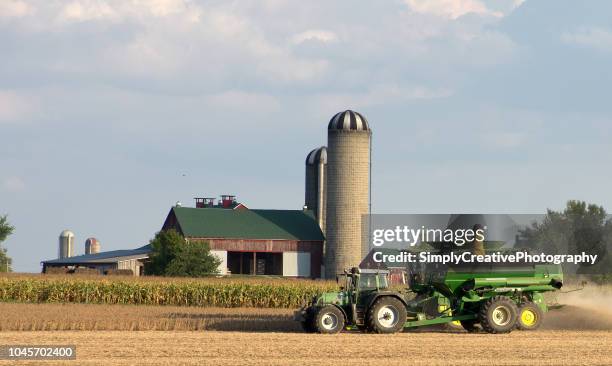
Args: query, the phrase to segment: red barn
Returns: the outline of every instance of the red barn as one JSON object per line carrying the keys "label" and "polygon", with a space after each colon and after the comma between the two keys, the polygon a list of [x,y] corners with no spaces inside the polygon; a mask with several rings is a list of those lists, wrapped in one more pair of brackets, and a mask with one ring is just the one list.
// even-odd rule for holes
{"label": "red barn", "polygon": [[275,275],[282,276],[316,278],[321,276],[324,236],[312,213],[304,210],[279,210],[249,209],[241,204],[222,204],[216,205],[198,204],[196,208],[175,206],[170,211],[161,230],[174,229],[185,237],[188,242],[203,241],[209,243],[211,252],[220,258],[222,263],[219,269],[221,274]]}

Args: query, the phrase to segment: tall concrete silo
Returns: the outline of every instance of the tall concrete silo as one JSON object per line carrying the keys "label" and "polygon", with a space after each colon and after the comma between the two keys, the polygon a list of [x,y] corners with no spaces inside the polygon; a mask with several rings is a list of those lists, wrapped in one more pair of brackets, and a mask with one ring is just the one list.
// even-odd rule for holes
{"label": "tall concrete silo", "polygon": [[68,230],[65,230],[60,233],[59,239],[59,243],[58,258],[62,259],[63,258],[68,258],[74,256],[74,240],[75,238],[74,233]]}
{"label": "tall concrete silo", "polygon": [[313,150],[307,155],[305,165],[305,204],[309,210],[313,211],[315,215],[323,233],[325,234],[326,220],[326,207],[327,193],[326,186],[327,164],[327,148],[323,146]]}
{"label": "tall concrete silo", "polygon": [[100,252],[101,244],[96,238],[92,237],[88,238],[85,242],[85,254],[95,254]]}
{"label": "tall concrete silo", "polygon": [[328,124],[327,203],[325,273],[326,278],[335,278],[336,274],[354,266],[358,266],[364,255],[362,247],[367,233],[362,226],[362,216],[367,215],[369,211],[370,177],[370,154],[371,132],[367,120],[359,113],[348,110],[335,114]]}

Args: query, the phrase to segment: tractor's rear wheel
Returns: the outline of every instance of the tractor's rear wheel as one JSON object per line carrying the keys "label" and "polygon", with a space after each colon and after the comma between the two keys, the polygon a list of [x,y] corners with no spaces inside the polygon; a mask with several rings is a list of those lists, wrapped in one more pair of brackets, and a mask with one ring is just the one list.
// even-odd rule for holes
{"label": "tractor's rear wheel", "polygon": [[393,297],[386,296],[378,299],[375,302],[368,311],[367,321],[368,329],[375,333],[395,333],[403,329],[407,316],[406,306],[399,300]]}
{"label": "tractor's rear wheel", "polygon": [[481,307],[479,314],[479,320],[482,327],[487,333],[509,333],[514,329],[516,325],[518,309],[515,303],[509,298],[505,296],[494,296],[485,302]]}
{"label": "tractor's rear wheel", "polygon": [[522,330],[535,330],[539,328],[542,323],[544,315],[542,311],[535,303],[531,302],[527,302],[518,307],[518,314],[516,324],[517,329]]}
{"label": "tractor's rear wheel", "polygon": [[479,329],[477,325],[478,324],[477,320],[473,319],[475,320],[464,320],[460,321],[461,326],[468,332],[471,333],[475,333],[479,331]]}
{"label": "tractor's rear wheel", "polygon": [[345,319],[343,313],[336,307],[332,305],[328,305],[317,309],[314,315],[314,327],[317,332],[323,334],[333,334],[338,333],[343,330],[345,323]]}

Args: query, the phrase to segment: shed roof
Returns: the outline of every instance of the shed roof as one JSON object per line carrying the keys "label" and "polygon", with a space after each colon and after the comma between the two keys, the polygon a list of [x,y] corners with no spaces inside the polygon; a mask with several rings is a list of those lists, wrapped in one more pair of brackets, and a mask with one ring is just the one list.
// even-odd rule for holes
{"label": "shed roof", "polygon": [[324,237],[311,211],[297,210],[267,210],[263,209],[225,210],[214,208],[203,208],[173,207],[168,216],[167,221],[174,216],[181,232],[185,237],[246,239],[291,240],[323,241]]}
{"label": "shed roof", "polygon": [[148,254],[151,250],[150,245],[146,245],[139,248],[128,250],[118,250],[102,252],[94,254],[89,254],[51,260],[43,261],[44,264],[67,265],[71,265],[91,263],[97,263],[116,262],[118,258],[125,257],[136,257]]}

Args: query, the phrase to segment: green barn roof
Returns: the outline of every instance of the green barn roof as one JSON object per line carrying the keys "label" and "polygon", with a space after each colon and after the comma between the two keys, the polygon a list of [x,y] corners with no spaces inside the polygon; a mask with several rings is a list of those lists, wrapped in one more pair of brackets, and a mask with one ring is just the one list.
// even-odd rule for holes
{"label": "green barn roof", "polygon": [[244,209],[240,210],[216,208],[204,208],[172,207],[163,228],[173,227],[168,225],[174,215],[179,231],[187,238],[191,237],[200,238],[256,239],[304,240],[313,241],[323,241],[324,237],[311,211],[295,210],[278,210]]}

